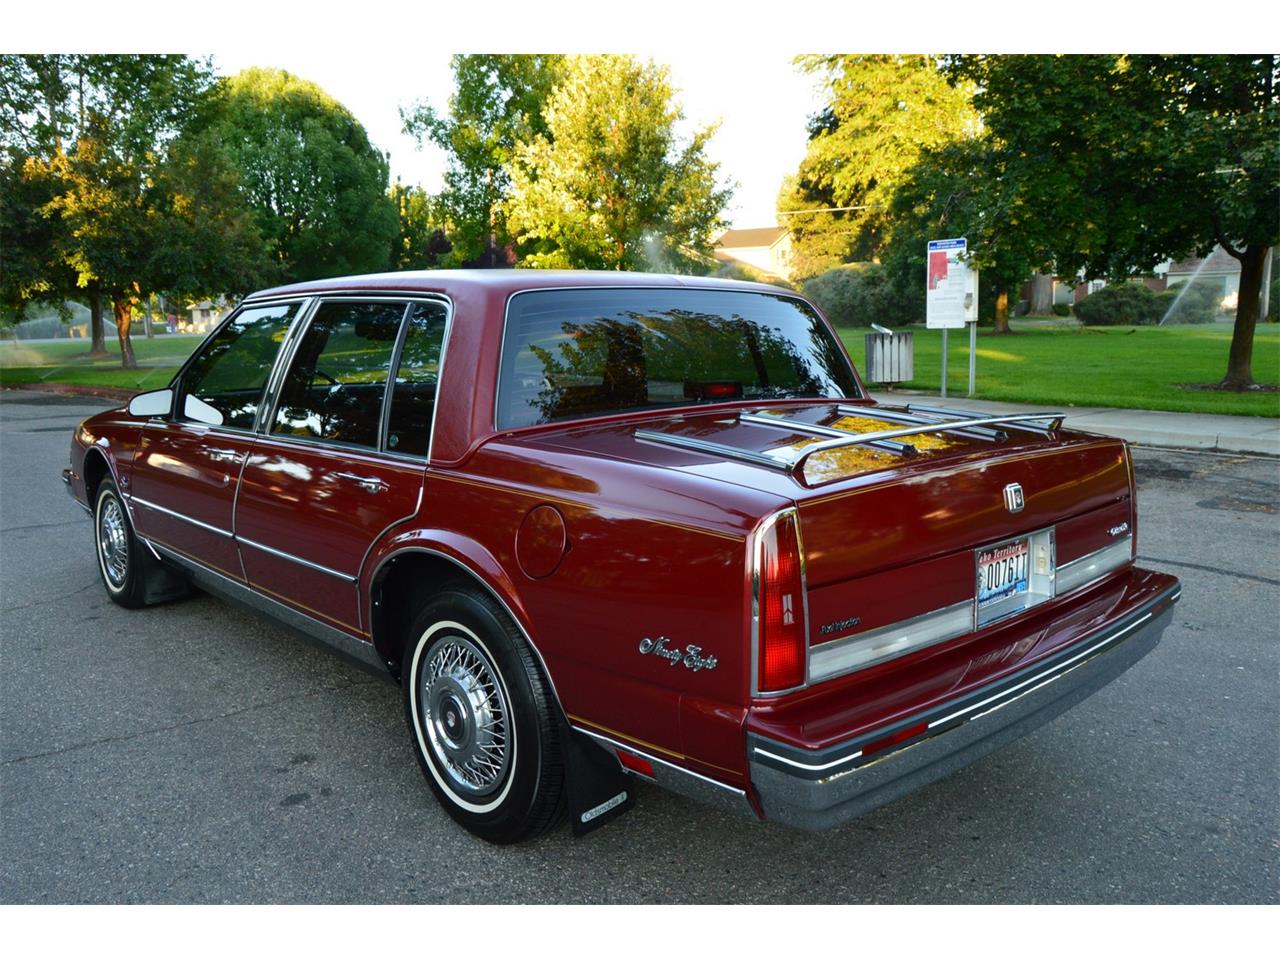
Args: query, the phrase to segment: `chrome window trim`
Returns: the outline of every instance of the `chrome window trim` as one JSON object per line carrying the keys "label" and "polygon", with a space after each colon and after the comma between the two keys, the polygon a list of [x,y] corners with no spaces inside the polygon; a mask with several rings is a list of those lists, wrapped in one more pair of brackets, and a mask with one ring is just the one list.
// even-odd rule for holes
{"label": "chrome window trim", "polygon": [[267,382],[267,387],[254,422],[253,431],[256,435],[264,435],[273,417],[285,373],[291,361],[297,345],[319,305],[319,298],[311,297],[304,304],[288,329],[277,355],[276,363],[272,370]]}
{"label": "chrome window trim", "polygon": [[286,335],[264,382],[264,391],[260,399],[258,410],[255,414],[254,425],[248,432],[256,432],[256,427],[264,405],[270,396],[269,389],[281,356],[288,345],[289,335],[311,306],[309,297],[297,295],[265,299],[259,302],[243,301],[212,329],[184,361],[169,383],[169,387],[174,391],[173,401],[168,418],[169,423],[196,423],[180,419],[178,415],[179,405],[182,395],[181,382],[193,361],[218,334],[248,308],[291,303],[299,303],[299,311],[286,329]]}
{"label": "chrome window trim", "polygon": [[173,517],[205,530],[235,540],[234,533],[196,519],[177,511],[160,505],[139,497],[128,495],[127,499],[148,508]]}
{"label": "chrome window trim", "polygon": [[[315,295],[305,317],[299,315],[296,333],[291,327],[291,333],[278,358],[280,364],[270,401],[270,408],[263,411],[263,417],[255,427],[255,433],[266,438],[306,441],[327,445],[339,446],[338,442],[317,438],[303,438],[271,433],[270,428],[274,422],[281,384],[290,365],[297,347],[322,303],[333,300],[352,302],[403,302],[406,308],[397,337],[396,361],[402,348],[410,306],[414,303],[427,302],[443,304],[446,312],[444,333],[437,378],[437,395],[432,417],[426,462],[430,462],[433,455],[437,419],[439,412],[439,393],[444,381],[445,368],[455,311],[452,299],[443,293],[406,293],[349,291],[341,293]],[[345,447],[391,457],[409,457],[380,449],[387,430],[388,411],[385,392],[378,448],[351,444]],[[393,361],[386,390],[390,391],[390,379],[397,372]],[[415,455],[414,460],[422,459]]]}
{"label": "chrome window trim", "polygon": [[[506,301],[500,335],[499,352],[493,398],[491,425],[495,433],[507,433],[547,424],[528,424],[517,427],[500,428],[497,423],[500,404],[503,365],[511,304],[518,297],[525,294],[546,292],[622,290],[700,291],[739,293],[777,297],[796,301],[811,312],[823,323],[838,345],[848,364],[857,395],[837,398],[798,398],[818,401],[855,400],[868,399],[854,364],[833,323],[812,303],[799,294],[779,288],[775,291],[733,287],[690,285],[682,283],[673,274],[673,283],[577,285],[565,285],[528,288],[511,292]],[[570,424],[590,421],[606,414],[552,422]],[[664,410],[698,409],[696,404],[684,407],[676,406],[659,409]]]}
{"label": "chrome window trim", "polygon": [[[801,531],[799,509],[793,506],[781,509],[763,519],[753,531],[749,540],[751,553],[752,610],[751,627],[751,695],[756,698],[774,698],[786,695],[809,685],[812,655],[812,648],[809,642],[809,613],[806,562]],[[783,690],[761,692],[759,686],[759,646],[761,622],[760,598],[761,586],[761,563],[764,536],[787,514],[793,515],[798,553],[799,551],[802,606],[804,617],[803,638],[805,645],[805,663],[804,678],[800,684]]]}
{"label": "chrome window trim", "polygon": [[237,543],[257,549],[308,568],[351,583],[357,582],[357,577],[302,558],[284,551],[238,536],[234,538]]}

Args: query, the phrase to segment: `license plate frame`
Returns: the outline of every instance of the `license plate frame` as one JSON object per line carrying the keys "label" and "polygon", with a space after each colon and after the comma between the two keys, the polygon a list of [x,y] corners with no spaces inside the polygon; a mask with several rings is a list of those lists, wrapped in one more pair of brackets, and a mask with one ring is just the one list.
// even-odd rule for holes
{"label": "license plate frame", "polygon": [[973,608],[975,630],[1051,599],[1055,595],[1056,579],[1055,530],[1051,527],[1007,538],[975,548],[973,554],[975,581]]}

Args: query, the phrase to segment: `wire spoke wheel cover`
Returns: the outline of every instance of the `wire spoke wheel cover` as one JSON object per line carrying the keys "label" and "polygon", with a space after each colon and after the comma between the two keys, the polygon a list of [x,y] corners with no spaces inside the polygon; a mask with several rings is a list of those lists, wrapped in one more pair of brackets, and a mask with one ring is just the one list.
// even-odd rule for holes
{"label": "wire spoke wheel cover", "polygon": [[98,542],[100,562],[104,576],[110,586],[117,591],[123,589],[128,575],[129,551],[129,533],[120,503],[114,496],[104,496],[100,504],[98,526]]}
{"label": "wire spoke wheel cover", "polygon": [[514,725],[505,684],[487,649],[477,635],[458,622],[444,621],[433,624],[420,641],[412,674],[414,719],[420,744],[431,761],[432,772],[440,786],[465,808],[477,812],[499,805],[509,789],[516,745]]}

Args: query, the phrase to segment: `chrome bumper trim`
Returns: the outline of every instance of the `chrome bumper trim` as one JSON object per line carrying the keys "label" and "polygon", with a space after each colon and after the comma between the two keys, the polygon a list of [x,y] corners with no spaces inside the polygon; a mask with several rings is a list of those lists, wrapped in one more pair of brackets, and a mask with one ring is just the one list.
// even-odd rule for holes
{"label": "chrome bumper trim", "polygon": [[[1181,587],[1174,585],[1105,630],[1095,632],[1054,657],[952,702],[825,749],[810,752],[752,734],[748,736],[750,774],[766,818],[803,829],[822,829],[842,824],[942,778],[1044,724],[1119,676],[1155,647],[1172,618],[1171,606],[1180,597]],[[924,724],[926,729],[892,746],[881,747],[886,739]],[[863,755],[868,746],[876,752]]]}
{"label": "chrome bumper trim", "polygon": [[625,742],[615,740],[589,728],[574,724],[571,729],[592,739],[612,756],[617,748],[645,759],[652,765],[655,775],[652,779],[627,768],[621,768],[627,773],[644,780],[650,780],[669,790],[733,813],[756,816],[743,789],[733,787],[679,766]]}
{"label": "chrome bumper trim", "polygon": [[[970,598],[958,603],[933,610],[909,619],[811,645],[809,653],[809,684],[830,679],[898,657],[974,631],[974,600]],[[1129,563],[1132,557],[1132,536],[1127,536],[1075,560],[1053,567],[1051,595],[1055,598],[1101,578]],[[1001,616],[979,625],[979,629],[994,624]],[[1027,535],[1034,537],[1045,531],[1035,531]]]}
{"label": "chrome bumper trim", "polygon": [[1065,564],[1060,565],[1057,569],[1057,594],[1068,592],[1095,580],[1123,566],[1132,560],[1132,535],[1130,534],[1091,553]]}

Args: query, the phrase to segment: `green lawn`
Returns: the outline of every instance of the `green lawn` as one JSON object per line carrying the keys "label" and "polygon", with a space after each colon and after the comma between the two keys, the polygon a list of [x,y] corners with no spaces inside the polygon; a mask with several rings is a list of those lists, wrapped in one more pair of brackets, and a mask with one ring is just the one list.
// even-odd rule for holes
{"label": "green lawn", "polygon": [[[983,399],[1057,405],[1098,406],[1268,416],[1280,416],[1280,393],[1237,393],[1179,389],[1178,384],[1216,383],[1225,371],[1231,333],[1229,325],[1132,327],[1062,329],[1042,326],[1001,337],[979,330],[976,395]],[[168,336],[133,340],[140,367],[136,370],[121,370],[116,343],[109,343],[110,357],[89,361],[84,340],[35,343],[0,341],[0,385],[55,383],[143,390],[161,388],[201,340],[199,336]],[[941,332],[914,328],[916,378],[902,387],[938,391],[940,376]],[[1280,326],[1261,324],[1255,336],[1253,366],[1255,378],[1259,383],[1280,384]],[[967,389],[968,338],[965,331],[952,332],[948,380],[951,394],[963,397]],[[846,329],[841,331],[855,363],[864,367],[863,329]]]}
{"label": "green lawn", "polygon": [[[1216,324],[1199,326],[1129,327],[1060,329],[1039,327],[1000,337],[980,327],[977,343],[976,398],[1053,405],[1097,406],[1280,417],[1280,393],[1241,393],[1182,389],[1177,385],[1215,383],[1225,374],[1232,327]],[[902,387],[937,392],[941,382],[941,331],[914,328],[915,378]],[[1258,326],[1254,341],[1253,372],[1257,383],[1280,384],[1280,326],[1266,324]],[[951,331],[948,368],[948,394],[965,396],[968,382],[968,332]],[[840,332],[861,372],[865,364],[864,329],[845,329]]]}
{"label": "green lawn", "polygon": [[7,386],[26,384],[53,383],[100,387],[114,387],[140,391],[163,388],[181,364],[203,339],[201,335],[166,335],[149,340],[139,337],[132,339],[139,366],[136,370],[121,369],[118,343],[111,339],[107,345],[109,356],[90,360],[87,341],[81,339],[40,342],[0,341],[0,385]]}

